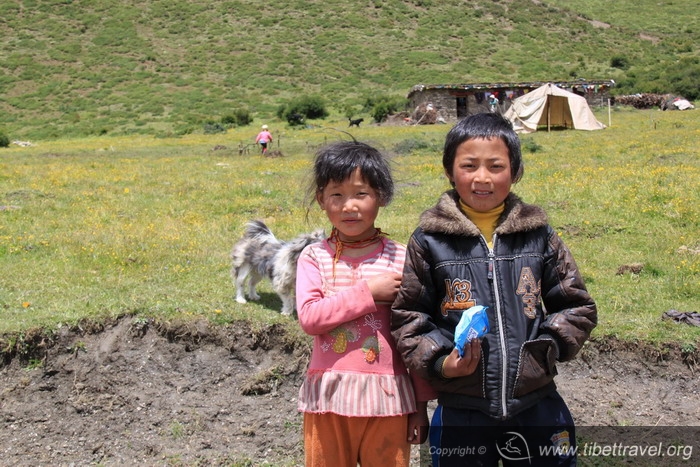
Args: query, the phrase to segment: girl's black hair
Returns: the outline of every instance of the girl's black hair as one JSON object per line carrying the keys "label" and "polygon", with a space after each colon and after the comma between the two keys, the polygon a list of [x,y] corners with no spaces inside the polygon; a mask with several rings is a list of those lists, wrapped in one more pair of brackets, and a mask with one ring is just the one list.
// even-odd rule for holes
{"label": "girl's black hair", "polygon": [[310,189],[311,198],[315,199],[330,182],[341,183],[349,178],[354,171],[359,168],[361,176],[371,187],[377,191],[379,198],[383,205],[388,205],[394,195],[394,185],[389,162],[377,149],[365,143],[354,141],[341,141],[327,145],[318,151],[314,160],[312,185]]}
{"label": "girl's black hair", "polygon": [[520,141],[509,120],[497,113],[479,113],[467,117],[459,121],[447,134],[443,154],[443,166],[446,172],[451,175],[458,146],[468,140],[482,138],[488,139],[493,138],[500,138],[507,145],[511,167],[511,179],[514,184],[521,179],[524,169],[521,151]]}

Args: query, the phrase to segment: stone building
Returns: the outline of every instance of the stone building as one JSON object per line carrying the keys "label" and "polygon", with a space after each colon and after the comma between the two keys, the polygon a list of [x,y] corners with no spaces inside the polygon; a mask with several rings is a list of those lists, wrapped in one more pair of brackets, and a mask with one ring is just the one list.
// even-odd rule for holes
{"label": "stone building", "polygon": [[[435,109],[439,117],[445,120],[455,120],[473,114],[490,110],[489,103],[489,95],[495,95],[498,100],[497,111],[504,113],[510,106],[512,100],[547,83],[548,82],[521,82],[519,83],[482,83],[443,85],[426,85],[422,84],[414,86],[407,95],[410,110],[427,107]],[[557,86],[575,93],[584,96],[590,106],[596,106],[607,105],[610,90],[616,83],[612,80],[577,80],[575,81],[550,81]]]}

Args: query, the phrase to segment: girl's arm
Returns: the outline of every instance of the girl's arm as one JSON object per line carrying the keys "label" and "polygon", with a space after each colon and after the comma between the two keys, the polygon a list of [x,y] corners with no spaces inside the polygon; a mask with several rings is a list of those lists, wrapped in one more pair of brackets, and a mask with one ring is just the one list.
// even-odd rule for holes
{"label": "girl's arm", "polygon": [[309,335],[318,335],[328,333],[340,325],[370,313],[378,311],[368,285],[364,280],[332,296],[324,296],[321,275],[316,262],[309,254],[301,254],[297,266],[297,277],[296,298],[299,322],[302,329]]}

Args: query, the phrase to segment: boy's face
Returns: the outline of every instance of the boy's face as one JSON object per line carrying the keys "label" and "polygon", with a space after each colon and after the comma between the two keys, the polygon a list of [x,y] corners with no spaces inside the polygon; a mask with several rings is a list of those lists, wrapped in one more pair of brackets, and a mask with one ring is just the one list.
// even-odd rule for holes
{"label": "boy's face", "polygon": [[465,141],[457,147],[451,175],[447,173],[448,178],[454,185],[462,201],[471,208],[479,212],[486,212],[500,205],[509,194],[512,183],[511,167],[508,148],[503,140],[499,138],[478,138]]}

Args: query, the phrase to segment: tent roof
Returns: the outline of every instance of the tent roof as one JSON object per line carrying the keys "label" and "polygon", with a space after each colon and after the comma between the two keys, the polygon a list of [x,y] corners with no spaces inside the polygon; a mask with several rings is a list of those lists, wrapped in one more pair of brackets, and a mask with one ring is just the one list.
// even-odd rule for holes
{"label": "tent roof", "polygon": [[537,131],[538,126],[545,125],[549,127],[554,126],[562,126],[582,130],[600,130],[606,126],[597,120],[590,109],[585,98],[560,88],[550,82],[513,100],[511,107],[506,111],[505,115],[513,124],[514,129],[518,132],[528,133]]}

